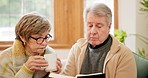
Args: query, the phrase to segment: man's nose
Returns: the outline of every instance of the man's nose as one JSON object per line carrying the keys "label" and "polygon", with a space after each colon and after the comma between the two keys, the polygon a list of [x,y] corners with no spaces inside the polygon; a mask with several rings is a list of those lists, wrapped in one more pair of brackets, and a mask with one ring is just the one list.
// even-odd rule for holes
{"label": "man's nose", "polygon": [[95,26],[93,24],[93,27],[91,29],[91,33],[97,33],[97,30]]}

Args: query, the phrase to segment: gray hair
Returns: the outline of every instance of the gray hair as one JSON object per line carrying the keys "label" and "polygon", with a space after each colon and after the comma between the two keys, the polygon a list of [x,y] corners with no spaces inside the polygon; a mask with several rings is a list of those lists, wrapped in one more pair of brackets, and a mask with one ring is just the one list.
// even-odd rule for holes
{"label": "gray hair", "polygon": [[86,21],[87,15],[90,11],[91,12],[97,16],[106,16],[107,18],[107,22],[109,25],[112,21],[112,13],[109,7],[106,5],[102,3],[95,3],[94,5],[89,7],[85,9],[84,14],[84,24]]}

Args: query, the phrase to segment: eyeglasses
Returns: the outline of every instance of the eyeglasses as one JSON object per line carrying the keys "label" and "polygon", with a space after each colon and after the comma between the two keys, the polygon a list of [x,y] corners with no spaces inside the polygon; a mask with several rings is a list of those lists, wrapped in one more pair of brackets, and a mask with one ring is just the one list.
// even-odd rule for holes
{"label": "eyeglasses", "polygon": [[45,38],[41,37],[37,38],[35,38],[31,36],[29,37],[31,38],[37,41],[36,42],[37,44],[41,44],[45,41],[44,40],[47,42],[49,42],[51,39],[52,37],[49,33]]}

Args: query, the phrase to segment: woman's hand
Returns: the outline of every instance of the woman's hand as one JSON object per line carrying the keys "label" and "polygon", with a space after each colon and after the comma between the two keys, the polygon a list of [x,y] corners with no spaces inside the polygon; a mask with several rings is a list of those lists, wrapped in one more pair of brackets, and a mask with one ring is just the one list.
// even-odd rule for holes
{"label": "woman's hand", "polygon": [[33,71],[36,70],[44,70],[45,68],[43,67],[48,66],[48,62],[45,60],[43,56],[30,56],[25,64],[27,68],[28,66],[28,68]]}
{"label": "woman's hand", "polygon": [[56,68],[57,66],[57,71],[53,71],[58,74],[61,72],[62,64],[60,59],[58,57],[57,59],[57,64]]}

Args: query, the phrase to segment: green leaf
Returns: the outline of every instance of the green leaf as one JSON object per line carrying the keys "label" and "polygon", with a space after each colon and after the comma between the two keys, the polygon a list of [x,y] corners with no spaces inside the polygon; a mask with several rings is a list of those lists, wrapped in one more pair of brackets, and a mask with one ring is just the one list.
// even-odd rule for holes
{"label": "green leaf", "polygon": [[147,56],[145,52],[145,49],[143,47],[141,51],[138,47],[138,49],[139,55],[143,57],[146,57]]}
{"label": "green leaf", "polygon": [[126,32],[122,30],[115,29],[114,32],[115,37],[122,43],[126,42],[125,41],[125,39],[127,36]]}
{"label": "green leaf", "polygon": [[148,8],[148,1],[144,0],[140,2],[144,7]]}

